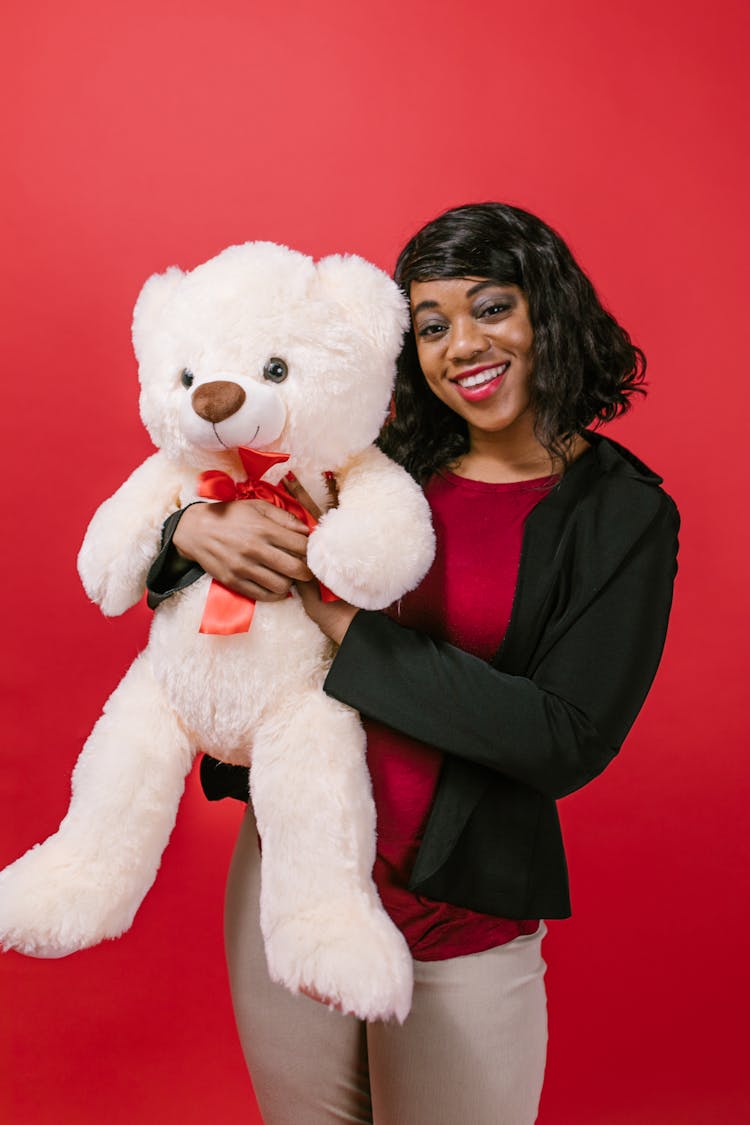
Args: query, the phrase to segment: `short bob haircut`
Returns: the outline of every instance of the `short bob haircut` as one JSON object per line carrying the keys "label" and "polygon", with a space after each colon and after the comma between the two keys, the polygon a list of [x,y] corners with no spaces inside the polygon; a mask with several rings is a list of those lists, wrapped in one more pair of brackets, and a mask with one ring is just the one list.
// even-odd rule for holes
{"label": "short bob haircut", "polygon": [[[631,395],[642,393],[646,362],[643,352],[632,344],[627,333],[602,306],[593,287],[558,234],[541,220],[520,208],[498,203],[469,204],[448,211],[423,227],[401,251],[394,277],[408,298],[411,282],[464,277],[486,278],[519,287],[527,298],[534,337],[531,400],[538,440],[551,454],[566,463],[571,440],[586,427],[609,421],[629,408]],[[438,470],[454,463],[469,449],[466,423],[431,392],[419,367],[413,326],[408,333],[399,359],[394,399],[394,416],[386,425],[379,440],[382,448],[422,483]]]}

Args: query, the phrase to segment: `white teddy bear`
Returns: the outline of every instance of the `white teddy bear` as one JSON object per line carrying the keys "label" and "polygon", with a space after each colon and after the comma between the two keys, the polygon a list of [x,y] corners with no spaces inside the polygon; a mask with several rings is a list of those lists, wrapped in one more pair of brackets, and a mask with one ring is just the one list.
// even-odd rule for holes
{"label": "white teddy bear", "polygon": [[[382,908],[371,877],[376,823],[358,714],[321,691],[333,647],[306,615],[298,598],[257,605],[250,626],[226,636],[200,630],[211,579],[204,576],[157,608],[147,644],[106,704],[74,769],[71,805],[57,832],[0,873],[0,944],[43,958],[62,956],[125,932],[156,875],[189,770],[199,747],[224,763],[250,764],[251,794],[262,842],[261,921],[270,975],[292,990],[310,989],[364,1019],[406,1017],[411,1000],[411,960],[405,942]],[[78,567],[84,586],[106,615],[121,614],[140,599],[166,516],[206,492],[206,479],[231,492],[248,476],[239,447],[289,455],[266,471],[263,481],[276,485],[290,468],[324,510],[327,473],[335,472],[339,506],[324,513],[309,537],[308,565],[328,590],[364,609],[384,608],[417,584],[430,566],[435,545],[426,502],[413,480],[372,445],[386,414],[407,315],[401,292],[381,270],[354,256],[332,256],[317,262],[285,247],[263,242],[231,247],[189,273],[172,268],[147,280],[134,310],[133,336],[141,380],[141,416],[158,450],[95,513],[81,548]]]}

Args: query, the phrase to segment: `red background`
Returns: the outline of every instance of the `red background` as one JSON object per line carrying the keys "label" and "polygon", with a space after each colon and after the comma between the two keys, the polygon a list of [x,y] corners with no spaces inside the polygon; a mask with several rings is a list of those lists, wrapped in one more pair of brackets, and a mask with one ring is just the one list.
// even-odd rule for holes
{"label": "red background", "polygon": [[[355,250],[389,269],[401,244],[419,225],[449,205],[495,197],[540,213],[564,234],[610,306],[649,354],[651,397],[613,431],[662,472],[684,515],[676,608],[663,667],[626,749],[602,779],[561,805],[573,876],[574,919],[552,925],[547,945],[552,1044],[540,1122],[550,1125],[736,1122],[750,1115],[746,1057],[748,805],[746,648],[747,210],[747,9],[742,0],[639,0],[607,6],[596,0],[459,5],[455,0],[259,4],[251,0],[7,1],[0,50],[5,171],[0,181],[4,249],[0,283],[2,329],[2,708],[0,867],[55,829],[67,806],[70,771],[102,704],[143,642],[149,617],[143,608],[110,622],[85,600],[74,569],[77,549],[91,512],[150,450],[138,419],[129,327],[132,306],[144,278],[174,262],[190,268],[231,242],[268,237],[316,254]],[[126,938],[55,963],[0,956],[0,1122],[82,1125],[253,1120],[252,1097],[231,1018],[221,944],[222,885],[240,807],[203,803],[193,776],[158,881]]]}

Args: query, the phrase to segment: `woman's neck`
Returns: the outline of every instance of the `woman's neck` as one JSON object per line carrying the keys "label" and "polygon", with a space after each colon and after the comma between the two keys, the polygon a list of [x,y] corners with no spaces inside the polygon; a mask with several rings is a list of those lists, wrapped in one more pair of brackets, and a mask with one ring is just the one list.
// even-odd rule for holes
{"label": "woman's neck", "polygon": [[[562,474],[567,463],[560,457],[554,457],[534,438],[516,442],[498,442],[495,435],[472,435],[469,449],[451,469],[457,475],[470,479],[490,483],[511,483]],[[574,461],[588,448],[588,443],[578,434],[569,445],[567,464]]]}

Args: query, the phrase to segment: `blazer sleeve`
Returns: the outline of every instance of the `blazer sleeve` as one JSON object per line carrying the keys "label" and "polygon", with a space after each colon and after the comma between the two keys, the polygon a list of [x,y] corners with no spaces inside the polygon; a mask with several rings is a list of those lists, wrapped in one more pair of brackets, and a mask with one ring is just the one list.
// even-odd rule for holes
{"label": "blazer sleeve", "polygon": [[501,772],[554,798],[570,793],[597,775],[613,759],[638,713],[654,678],[664,645],[675,577],[679,518],[672,500],[664,493],[656,514],[607,582],[568,623],[528,677],[509,674],[449,644],[405,628],[380,613],[359,612],[349,628],[325,682],[325,692],[371,717],[441,750]]}
{"label": "blazer sleeve", "polygon": [[205,573],[198,564],[179,555],[172,541],[181,517],[189,505],[171,514],[163,524],[160,550],[150,567],[146,578],[147,604],[150,609],[154,609],[165,600],[194,582]]}

